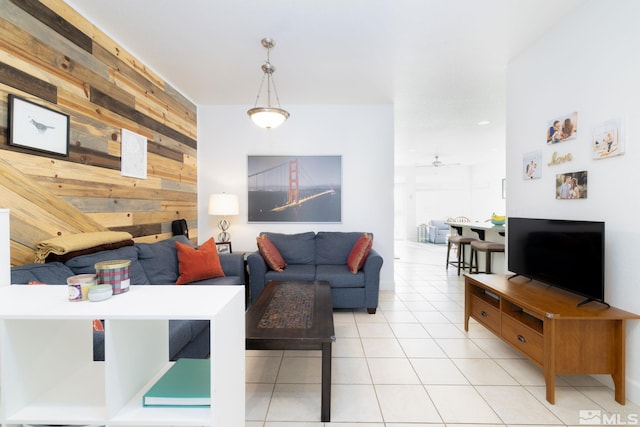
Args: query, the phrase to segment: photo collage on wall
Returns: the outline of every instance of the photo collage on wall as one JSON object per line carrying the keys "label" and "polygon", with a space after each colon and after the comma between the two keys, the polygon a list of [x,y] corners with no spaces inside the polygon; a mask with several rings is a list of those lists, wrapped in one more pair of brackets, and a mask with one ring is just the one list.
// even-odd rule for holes
{"label": "photo collage on wall", "polygon": [[[622,155],[625,151],[624,124],[622,117],[614,117],[599,123],[593,126],[591,140],[591,158],[599,160]],[[588,170],[568,171],[555,174],[555,199],[562,200],[586,199],[588,192]],[[546,145],[550,146],[564,142],[577,139],[578,129],[578,112],[572,112],[547,121],[546,132]],[[543,150],[524,153],[522,160],[522,180],[534,180],[542,178],[543,160]],[[564,153],[553,152],[545,166],[554,167],[573,161],[573,157],[570,152]]]}

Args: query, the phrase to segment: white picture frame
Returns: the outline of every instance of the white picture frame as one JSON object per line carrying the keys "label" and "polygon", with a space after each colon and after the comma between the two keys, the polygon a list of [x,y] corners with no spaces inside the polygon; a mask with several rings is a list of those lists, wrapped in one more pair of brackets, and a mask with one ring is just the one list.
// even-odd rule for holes
{"label": "white picture frame", "polygon": [[147,179],[147,137],[133,132],[126,129],[122,129],[121,136],[121,175],[124,176],[142,179]]}
{"label": "white picture frame", "polygon": [[592,158],[597,160],[609,158],[625,154],[624,122],[622,117],[616,117],[605,121],[594,126],[592,134]]}

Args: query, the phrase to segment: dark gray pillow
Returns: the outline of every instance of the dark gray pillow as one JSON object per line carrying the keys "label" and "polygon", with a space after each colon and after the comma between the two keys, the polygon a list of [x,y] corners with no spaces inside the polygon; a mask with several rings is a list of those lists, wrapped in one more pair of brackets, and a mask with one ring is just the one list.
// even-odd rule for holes
{"label": "dark gray pillow", "polygon": [[[318,265],[339,265],[346,264],[349,255],[353,247],[358,240],[364,233],[362,232],[318,232],[316,238],[316,253]],[[373,238],[372,233],[368,233]]]}
{"label": "dark gray pillow", "polygon": [[160,285],[175,284],[179,274],[179,266],[175,241],[192,246],[188,238],[183,235],[178,235],[162,241],[151,243],[137,243],[138,253],[138,259],[143,268],[150,283],[154,285]]}
{"label": "dark gray pillow", "polygon": [[121,260],[130,260],[131,263],[129,271],[130,285],[147,285],[150,283],[146,275],[144,270],[138,260],[138,249],[134,246],[128,246],[117,249],[98,252],[93,254],[84,255],[71,259],[64,264],[71,269],[74,274],[95,274],[95,264],[102,261]]}
{"label": "dark gray pillow", "polygon": [[32,264],[28,264],[11,268],[11,284],[27,284],[30,282],[37,282],[54,285],[57,284],[67,284],[66,279],[75,274],[72,270],[60,262],[53,262],[49,263],[43,264],[38,263]]}
{"label": "dark gray pillow", "polygon": [[286,234],[265,232],[261,234],[266,234],[268,238],[276,247],[287,264],[316,264],[316,257],[315,232],[308,232],[296,234]]}

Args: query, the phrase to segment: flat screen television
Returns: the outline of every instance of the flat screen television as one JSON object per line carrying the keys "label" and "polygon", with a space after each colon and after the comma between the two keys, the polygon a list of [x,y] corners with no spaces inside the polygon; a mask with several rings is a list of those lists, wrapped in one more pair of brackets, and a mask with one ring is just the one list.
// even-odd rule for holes
{"label": "flat screen television", "polygon": [[508,270],[515,273],[510,279],[517,276],[524,276],[583,296],[587,299],[578,305],[593,301],[605,303],[604,298],[604,249],[605,227],[604,222],[509,217],[507,221],[507,246]]}

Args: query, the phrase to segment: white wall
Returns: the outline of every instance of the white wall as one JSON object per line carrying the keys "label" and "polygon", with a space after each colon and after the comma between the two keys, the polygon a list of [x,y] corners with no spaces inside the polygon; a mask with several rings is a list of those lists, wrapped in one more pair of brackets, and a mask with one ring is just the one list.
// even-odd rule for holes
{"label": "white wall", "polygon": [[[562,24],[549,32],[545,37],[510,64],[508,72],[507,133],[507,212],[509,216],[548,217],[568,219],[602,220],[606,222],[606,300],[614,306],[640,314],[640,275],[637,258],[640,233],[636,218],[637,209],[640,126],[640,66],[637,55],[640,50],[640,2],[633,0],[601,1],[593,0],[587,2]],[[593,126],[622,114],[627,119],[625,129],[626,153],[622,156],[600,160],[591,159],[591,135]],[[627,329],[627,398],[640,404],[640,358],[636,356],[640,345],[640,321],[628,321]],[[555,200],[555,174],[588,170],[588,198],[583,200]],[[547,121],[574,111],[578,111],[578,135],[576,139],[547,146],[545,137]],[[542,150],[542,179],[526,181],[522,179],[522,154],[536,150]],[[554,151],[562,155],[570,153],[574,160],[559,166],[547,166]]]}
{"label": "white wall", "polygon": [[490,219],[493,213],[500,215],[504,215],[506,211],[506,199],[502,199],[502,189],[503,181],[506,177],[506,156],[504,151],[501,153],[494,152],[491,160],[472,166],[471,181],[471,199],[472,209],[471,218],[475,221],[483,222]]}
{"label": "white wall", "polygon": [[[198,108],[198,233],[200,242],[218,234],[216,219],[208,216],[207,209],[208,195],[219,192],[236,193],[240,199],[240,217],[231,218],[231,240],[234,251],[256,251],[255,237],[262,231],[289,233],[308,231],[365,231],[374,233],[374,248],[382,255],[384,262],[381,274],[381,289],[393,289],[393,203],[394,111],[392,105],[285,105],[292,117],[280,127],[272,130],[260,129],[251,122],[246,113],[249,106],[206,106]],[[247,155],[342,155],[342,223],[248,223],[247,218]]]}
{"label": "white wall", "polygon": [[0,209],[0,286],[10,285],[10,214],[9,209]]}
{"label": "white wall", "polygon": [[416,218],[418,224],[426,223],[431,219],[445,219],[449,217],[462,216],[472,217],[471,188],[471,168],[467,166],[449,166],[434,168],[416,168],[415,186]]}
{"label": "white wall", "polygon": [[450,217],[464,216],[481,223],[490,218],[493,212],[500,215],[505,213],[505,201],[502,197],[502,179],[506,177],[504,153],[496,153],[491,160],[471,166],[421,167],[405,167],[396,169],[396,194],[404,195],[404,203],[398,206],[398,212],[405,216],[403,222],[396,218],[396,227],[403,227],[403,230],[396,230],[395,238],[416,241],[418,225],[427,223],[430,219],[446,219]]}

